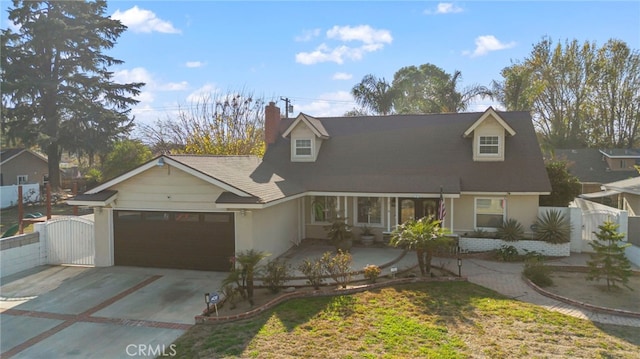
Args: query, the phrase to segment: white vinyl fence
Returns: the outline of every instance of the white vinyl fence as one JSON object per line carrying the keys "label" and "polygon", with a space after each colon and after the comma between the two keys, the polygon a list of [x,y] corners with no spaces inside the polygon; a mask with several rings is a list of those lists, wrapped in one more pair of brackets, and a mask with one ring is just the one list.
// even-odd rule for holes
{"label": "white vinyl fence", "polygon": [[[7,208],[15,206],[18,204],[18,185],[12,185],[8,186],[0,186],[0,208]],[[22,185],[23,189],[23,203],[38,202],[40,201],[40,185],[36,183],[34,184],[26,184]]]}
{"label": "white vinyl fence", "polygon": [[71,265],[94,266],[95,255],[94,225],[92,221],[84,218],[69,216],[54,219],[46,222],[34,224],[34,233],[0,239],[0,258],[1,270],[0,275],[3,277],[41,265],[49,264],[60,265]]}

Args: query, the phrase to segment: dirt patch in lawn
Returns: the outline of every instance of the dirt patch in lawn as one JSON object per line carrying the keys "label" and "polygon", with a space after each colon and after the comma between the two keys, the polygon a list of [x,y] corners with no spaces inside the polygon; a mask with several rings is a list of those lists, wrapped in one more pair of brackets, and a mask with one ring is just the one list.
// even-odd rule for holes
{"label": "dirt patch in lawn", "polygon": [[570,299],[605,308],[618,309],[635,312],[640,312],[640,276],[635,275],[630,277],[627,285],[634,290],[631,290],[622,286],[607,291],[606,280],[594,281],[586,281],[587,274],[582,272],[571,272],[555,270],[551,275],[554,285],[543,288],[547,291]]}
{"label": "dirt patch in lawn", "polygon": [[[254,290],[253,305],[250,304],[248,300],[239,298],[234,305],[228,301],[218,305],[218,315],[221,317],[233,316],[251,311],[263,307],[282,296],[292,292],[311,295],[317,293],[323,292],[327,295],[339,295],[336,291],[338,285],[330,279],[326,279],[325,283],[318,291],[309,286],[287,287],[285,283],[284,289],[276,293],[264,287],[256,287]],[[376,287],[391,285],[399,279],[408,278],[419,278],[420,274],[418,269],[413,269],[403,273],[395,278],[386,276],[380,277],[376,280]],[[426,280],[442,280],[449,277],[454,277],[451,273],[434,267],[432,270],[432,276],[424,278]],[[370,283],[367,281],[352,281],[347,287],[347,289],[359,288],[363,290],[368,290]],[[211,316],[215,316],[214,306],[210,306]]]}

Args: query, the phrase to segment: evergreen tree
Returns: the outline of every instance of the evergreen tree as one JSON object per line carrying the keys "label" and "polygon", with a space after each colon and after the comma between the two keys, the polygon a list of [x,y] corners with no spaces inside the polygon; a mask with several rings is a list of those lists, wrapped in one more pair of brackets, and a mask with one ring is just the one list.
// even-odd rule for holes
{"label": "evergreen tree", "polygon": [[610,291],[612,287],[617,287],[616,283],[619,282],[626,284],[631,273],[631,266],[630,262],[625,255],[625,248],[631,244],[620,244],[619,242],[623,240],[624,234],[617,231],[619,225],[607,219],[603,224],[599,226],[599,232],[594,232],[598,240],[589,243],[595,251],[595,253],[590,254],[592,260],[587,262],[589,269],[587,280],[595,280],[606,279],[607,283],[607,289]]}
{"label": "evergreen tree", "polygon": [[123,62],[103,53],[114,46],[117,39],[127,28],[122,23],[106,15],[107,5],[105,0],[85,1],[29,1],[13,0],[13,6],[8,9],[8,19],[16,26],[2,30],[1,55],[2,105],[2,131],[10,138],[20,139],[27,146],[38,144],[48,156],[50,183],[55,190],[60,189],[59,162],[63,149],[79,153],[92,153],[109,148],[110,142],[126,134],[131,129],[130,106],[139,102],[131,97],[139,94],[142,83],[119,84],[113,81],[113,73],[108,68]]}

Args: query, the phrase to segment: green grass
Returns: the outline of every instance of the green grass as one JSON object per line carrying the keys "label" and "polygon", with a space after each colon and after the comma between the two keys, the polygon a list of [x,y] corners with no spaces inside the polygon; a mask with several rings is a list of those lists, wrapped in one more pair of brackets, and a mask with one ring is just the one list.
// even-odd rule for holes
{"label": "green grass", "polygon": [[178,358],[282,358],[293,357],[316,358],[522,358],[536,357],[585,358],[636,358],[640,349],[640,328],[601,326],[526,303],[508,299],[482,287],[465,282],[427,283],[398,286],[346,296],[300,299],[288,301],[253,319],[238,322],[197,325],[176,341]]}

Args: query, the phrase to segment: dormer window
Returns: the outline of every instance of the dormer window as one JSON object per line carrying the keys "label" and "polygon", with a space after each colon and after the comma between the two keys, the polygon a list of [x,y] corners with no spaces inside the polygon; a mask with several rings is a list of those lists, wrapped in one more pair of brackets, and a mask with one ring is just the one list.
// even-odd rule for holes
{"label": "dormer window", "polygon": [[296,139],[295,142],[295,156],[298,157],[308,157],[312,156],[312,140],[310,139]]}
{"label": "dormer window", "polygon": [[499,136],[479,136],[479,155],[499,155],[500,151],[499,150]]}
{"label": "dormer window", "polygon": [[464,132],[463,136],[467,138],[472,136],[473,140],[472,150],[474,161],[489,162],[493,162],[504,161],[506,148],[506,137],[516,135],[515,130],[506,122],[502,118],[494,109],[490,107]]}

